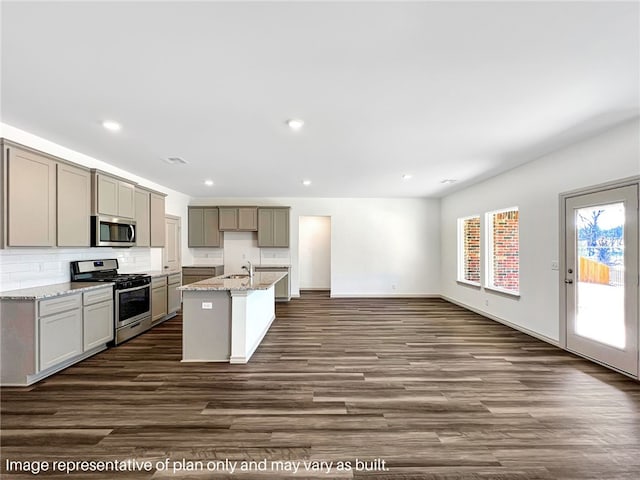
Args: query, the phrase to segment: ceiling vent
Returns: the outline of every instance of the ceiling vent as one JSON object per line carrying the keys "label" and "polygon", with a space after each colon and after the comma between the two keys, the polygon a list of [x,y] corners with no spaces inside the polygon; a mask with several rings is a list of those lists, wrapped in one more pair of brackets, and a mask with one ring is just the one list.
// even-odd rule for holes
{"label": "ceiling vent", "polygon": [[164,159],[165,162],[172,165],[186,165],[188,162],[182,158],[178,157],[169,157]]}

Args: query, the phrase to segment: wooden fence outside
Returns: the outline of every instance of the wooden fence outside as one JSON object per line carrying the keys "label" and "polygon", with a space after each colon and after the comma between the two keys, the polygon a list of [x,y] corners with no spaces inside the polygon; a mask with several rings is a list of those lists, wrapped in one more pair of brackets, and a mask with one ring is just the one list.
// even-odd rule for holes
{"label": "wooden fence outside", "polygon": [[610,284],[610,274],[609,267],[605,264],[583,257],[579,257],[579,281],[584,282],[608,285]]}

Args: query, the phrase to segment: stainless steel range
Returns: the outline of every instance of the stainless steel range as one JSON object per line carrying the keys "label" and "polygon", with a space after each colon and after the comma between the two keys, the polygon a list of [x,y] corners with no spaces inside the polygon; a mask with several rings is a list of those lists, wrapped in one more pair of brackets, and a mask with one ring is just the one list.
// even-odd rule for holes
{"label": "stainless steel range", "polygon": [[71,282],[114,282],[114,319],[116,331],[115,340],[116,345],[125,341],[145,331],[151,327],[150,297],[150,290],[151,276],[142,274],[117,274],[118,264],[117,259],[105,259],[101,260],[70,261],[71,277]]}

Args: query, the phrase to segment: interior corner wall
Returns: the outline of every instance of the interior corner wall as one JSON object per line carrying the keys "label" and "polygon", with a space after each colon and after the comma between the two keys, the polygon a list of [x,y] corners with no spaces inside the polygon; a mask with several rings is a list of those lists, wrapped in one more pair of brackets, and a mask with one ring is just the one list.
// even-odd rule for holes
{"label": "interior corner wall", "polygon": [[290,241],[289,256],[291,264],[291,292],[294,297],[299,295],[299,216],[331,216],[331,295],[337,297],[385,297],[438,296],[440,287],[440,264],[439,260],[440,242],[439,228],[440,220],[440,199],[408,198],[196,198],[192,204],[205,205],[235,205],[290,206]]}
{"label": "interior corner wall", "polygon": [[[559,341],[559,292],[560,272],[551,269],[551,262],[559,260],[559,193],[625,178],[640,174],[640,122],[636,119],[592,138],[551,153],[524,165],[445,197],[441,201],[441,292],[444,297],[510,323],[553,341]],[[517,205],[520,216],[520,298],[504,295],[458,283],[456,279],[457,265],[457,218]]]}

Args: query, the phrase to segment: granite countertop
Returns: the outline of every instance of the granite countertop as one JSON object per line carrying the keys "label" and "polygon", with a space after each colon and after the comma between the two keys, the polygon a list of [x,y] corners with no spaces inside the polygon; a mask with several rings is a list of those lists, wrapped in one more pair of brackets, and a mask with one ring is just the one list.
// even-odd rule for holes
{"label": "granite countertop", "polygon": [[240,278],[224,278],[229,276],[228,274],[204,280],[180,287],[179,290],[186,291],[238,291],[265,290],[271,287],[287,275],[285,272],[255,272],[252,281],[247,275]]}
{"label": "granite countertop", "polygon": [[48,298],[85,291],[108,287],[112,287],[114,283],[108,282],[66,282],[62,283],[14,290],[8,291],[0,292],[0,299],[5,300],[36,300]]}
{"label": "granite countertop", "polygon": [[147,271],[135,272],[133,273],[140,274],[145,274],[150,276],[154,278],[176,274],[181,274],[181,271],[170,271],[155,270],[151,271]]}

